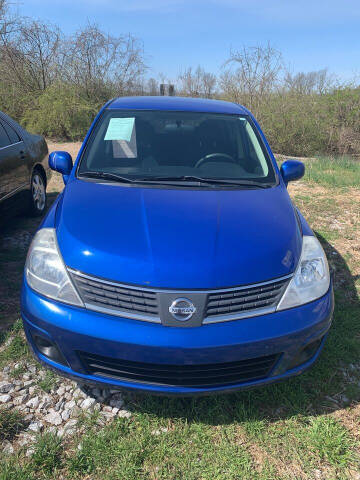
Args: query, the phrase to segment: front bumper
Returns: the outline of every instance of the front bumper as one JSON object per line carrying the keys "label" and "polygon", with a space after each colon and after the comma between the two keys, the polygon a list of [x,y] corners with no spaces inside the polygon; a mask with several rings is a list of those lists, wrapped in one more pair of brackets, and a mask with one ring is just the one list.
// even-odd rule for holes
{"label": "front bumper", "polygon": [[[122,388],[166,394],[190,395],[236,390],[253,386],[272,383],[303,372],[315,362],[324,343],[324,338],[330,327],[334,304],[332,285],[326,295],[320,299],[303,306],[262,316],[184,329],[117,317],[67,305],[47,299],[37,294],[24,282],[22,291],[21,310],[25,331],[29,342],[35,354],[40,361],[64,376],[69,376],[80,382],[94,383],[113,388]],[[170,366],[199,366],[232,362],[238,362],[265,356],[277,355],[277,360],[266,377],[232,384],[201,387],[166,384],[155,384],[107,377],[90,374],[79,355],[79,351],[94,355],[123,361]],[[47,339],[57,346],[64,358],[64,364],[55,362],[40,352],[33,341],[36,336]],[[315,353],[306,362],[294,367],[294,360],[302,349],[317,340],[321,340]]]}

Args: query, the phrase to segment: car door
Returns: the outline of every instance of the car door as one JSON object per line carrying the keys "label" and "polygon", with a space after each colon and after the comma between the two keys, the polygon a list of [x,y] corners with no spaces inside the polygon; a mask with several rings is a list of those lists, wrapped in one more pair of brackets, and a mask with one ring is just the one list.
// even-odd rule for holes
{"label": "car door", "polygon": [[13,128],[5,122],[0,119],[0,201],[10,196],[17,191],[28,187],[29,179],[29,174],[26,162],[26,157],[25,146],[21,138]]}

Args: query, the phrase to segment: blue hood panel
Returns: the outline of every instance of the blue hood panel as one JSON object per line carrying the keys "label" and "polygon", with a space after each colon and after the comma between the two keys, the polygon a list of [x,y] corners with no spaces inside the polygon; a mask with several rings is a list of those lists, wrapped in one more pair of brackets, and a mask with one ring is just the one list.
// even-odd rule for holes
{"label": "blue hood panel", "polygon": [[264,281],[291,273],[299,260],[301,249],[301,235],[290,199],[284,186],[267,189],[245,190],[227,190],[139,188],[108,184],[101,184],[73,179],[68,182],[56,216],[56,224],[59,246],[66,265],[89,274],[125,283],[157,287],[190,289],[227,287]]}

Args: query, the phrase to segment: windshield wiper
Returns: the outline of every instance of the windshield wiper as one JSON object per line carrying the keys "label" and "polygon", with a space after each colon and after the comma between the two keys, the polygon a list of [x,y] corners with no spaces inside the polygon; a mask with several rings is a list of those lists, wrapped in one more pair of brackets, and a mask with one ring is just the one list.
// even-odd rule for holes
{"label": "windshield wiper", "polygon": [[121,176],[113,173],[98,171],[87,171],[83,172],[79,172],[79,175],[82,176],[93,178],[97,178],[116,181],[118,182],[129,183],[136,183],[136,180],[134,180],[130,178]]}
{"label": "windshield wiper", "polygon": [[150,180],[157,181],[191,181],[209,185],[214,184],[221,184],[239,186],[247,186],[252,187],[267,188],[271,186],[271,184],[267,183],[256,182],[251,180],[238,180],[210,178],[205,178],[196,176],[188,175],[183,176],[153,176],[149,177]]}
{"label": "windshield wiper", "polygon": [[80,176],[84,176],[92,178],[98,178],[107,180],[111,180],[123,183],[150,183],[150,184],[162,182],[197,182],[202,184],[211,185],[217,184],[219,185],[240,186],[262,188],[267,188],[272,185],[268,183],[263,183],[246,180],[234,180],[224,179],[206,178],[188,175],[182,176],[151,176],[135,178],[124,177],[113,173],[100,171],[86,171],[78,173]]}

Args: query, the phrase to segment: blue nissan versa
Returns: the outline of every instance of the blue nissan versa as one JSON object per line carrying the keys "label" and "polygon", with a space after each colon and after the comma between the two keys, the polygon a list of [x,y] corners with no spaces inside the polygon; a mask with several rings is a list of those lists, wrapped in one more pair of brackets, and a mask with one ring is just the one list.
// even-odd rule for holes
{"label": "blue nissan versa", "polygon": [[312,365],[318,356],[331,323],[334,301],[328,265],[323,249],[299,211],[293,205],[286,189],[287,183],[302,176],[305,168],[300,162],[286,161],[279,170],[268,143],[251,113],[240,105],[214,100],[168,97],[131,97],[112,100],[105,105],[94,121],[85,139],[74,166],[67,152],[53,152],[49,158],[50,167],[62,173],[66,185],[39,228],[30,247],[25,268],[22,295],[22,316],[28,341],[39,360],[59,373],[81,382],[167,394],[194,394],[227,391],[267,384],[299,374]]}

